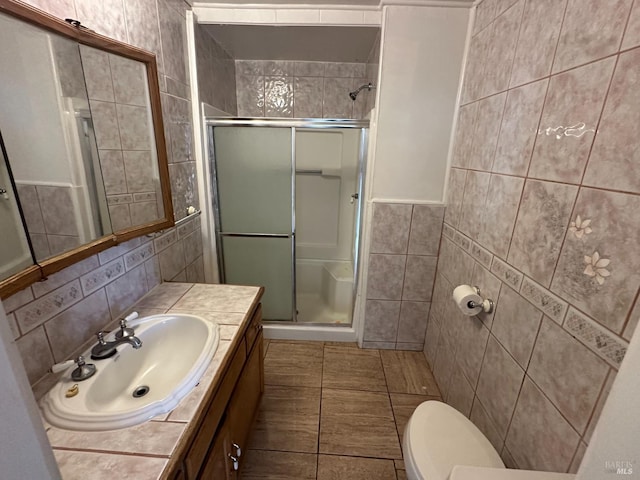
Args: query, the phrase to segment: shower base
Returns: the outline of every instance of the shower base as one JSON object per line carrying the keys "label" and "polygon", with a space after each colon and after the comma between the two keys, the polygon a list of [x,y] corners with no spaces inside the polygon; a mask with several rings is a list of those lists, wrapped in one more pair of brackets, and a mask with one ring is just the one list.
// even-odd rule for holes
{"label": "shower base", "polygon": [[320,294],[301,293],[297,295],[297,323],[344,324],[348,325],[351,323],[350,314],[333,310],[324,300]]}

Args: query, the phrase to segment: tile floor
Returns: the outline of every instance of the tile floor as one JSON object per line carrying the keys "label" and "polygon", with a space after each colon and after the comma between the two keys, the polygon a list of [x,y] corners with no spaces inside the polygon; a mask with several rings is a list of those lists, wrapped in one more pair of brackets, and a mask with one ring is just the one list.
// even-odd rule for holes
{"label": "tile floor", "polygon": [[406,480],[401,449],[401,440],[405,424],[416,406],[425,400],[440,399],[440,393],[422,352],[359,349],[355,344],[328,342],[265,341],[265,391],[249,445],[242,480],[268,479],[287,480]]}

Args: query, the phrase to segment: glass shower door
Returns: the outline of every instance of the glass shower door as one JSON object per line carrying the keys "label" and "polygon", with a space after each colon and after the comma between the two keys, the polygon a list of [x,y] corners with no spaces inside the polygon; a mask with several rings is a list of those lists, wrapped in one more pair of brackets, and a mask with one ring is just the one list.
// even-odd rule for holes
{"label": "glass shower door", "polygon": [[267,286],[263,300],[263,319],[268,320],[292,321],[294,300],[293,252],[294,244],[292,183],[292,152],[293,130],[289,128],[217,126],[209,128],[213,149],[217,190],[219,260],[222,282],[230,284]]}

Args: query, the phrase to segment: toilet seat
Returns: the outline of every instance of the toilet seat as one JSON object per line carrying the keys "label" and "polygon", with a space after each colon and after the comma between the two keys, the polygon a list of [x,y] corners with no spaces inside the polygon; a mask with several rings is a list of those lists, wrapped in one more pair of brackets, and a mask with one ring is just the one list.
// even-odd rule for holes
{"label": "toilet seat", "polygon": [[506,468],[499,455],[488,440],[472,422],[456,410],[443,402],[435,401],[426,401],[417,407],[406,426],[403,437],[403,451],[408,480],[447,480],[454,465],[469,465],[481,467]]}

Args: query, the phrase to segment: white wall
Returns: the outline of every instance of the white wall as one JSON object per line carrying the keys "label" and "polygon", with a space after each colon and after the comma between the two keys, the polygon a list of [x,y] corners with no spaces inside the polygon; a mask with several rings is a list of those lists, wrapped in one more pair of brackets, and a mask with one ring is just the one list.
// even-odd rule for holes
{"label": "white wall", "polygon": [[414,203],[431,201],[440,203],[443,199],[449,147],[470,12],[469,8],[453,8],[418,6],[385,6],[384,11],[380,84],[378,100],[378,127],[373,167],[373,181],[370,197],[375,200],[396,200]]}
{"label": "white wall", "polygon": [[0,437],[0,477],[8,479],[59,479],[60,475],[50,446],[20,357],[13,339],[4,310],[0,301],[0,386],[0,410],[2,430]]}

